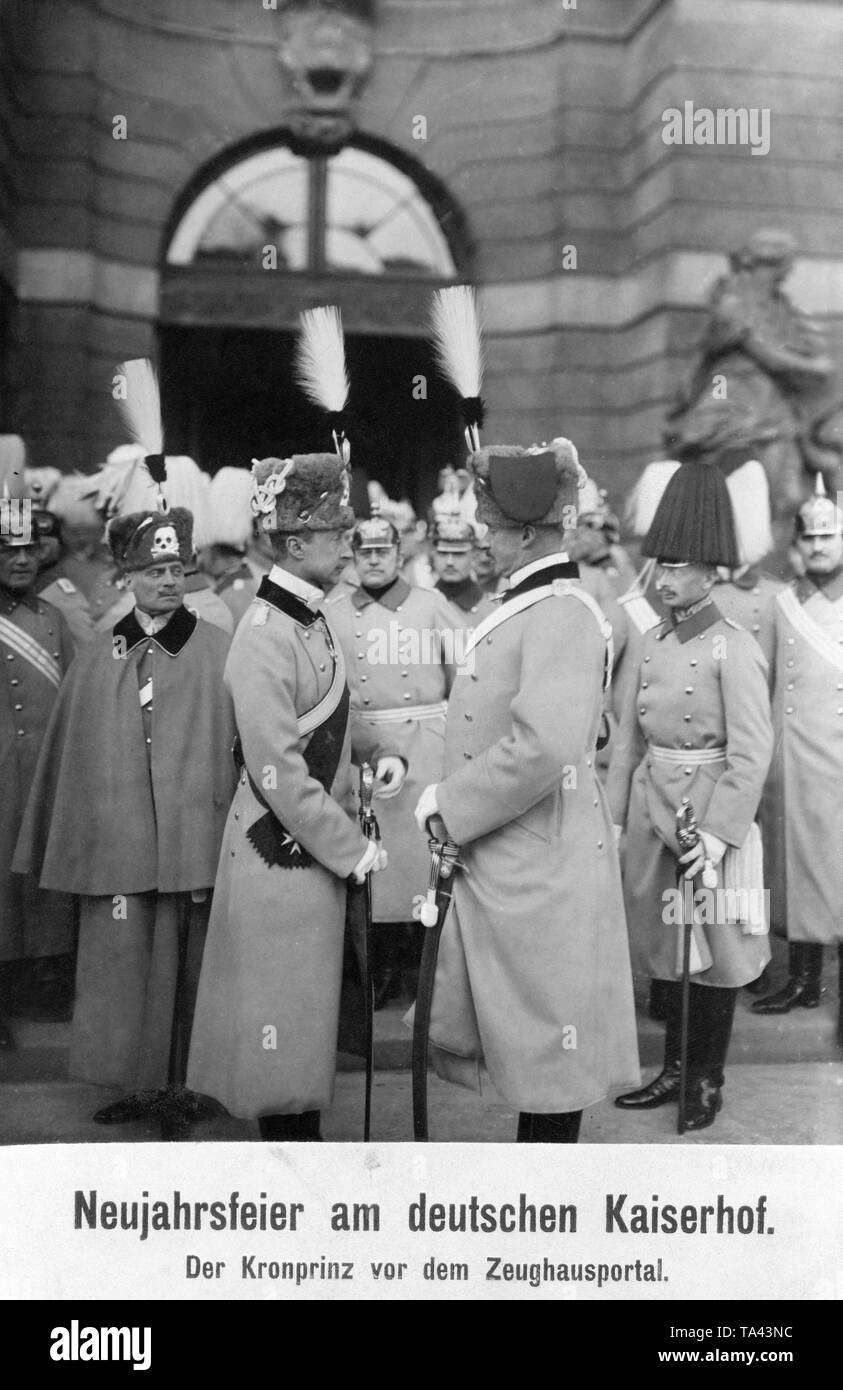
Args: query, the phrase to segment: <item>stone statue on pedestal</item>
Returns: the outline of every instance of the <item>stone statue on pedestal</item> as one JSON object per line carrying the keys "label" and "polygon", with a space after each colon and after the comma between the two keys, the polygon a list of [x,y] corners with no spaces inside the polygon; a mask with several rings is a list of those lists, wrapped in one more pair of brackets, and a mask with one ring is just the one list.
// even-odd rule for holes
{"label": "stone statue on pedestal", "polygon": [[788,517],[805,496],[807,480],[805,468],[816,470],[819,447],[833,487],[837,487],[836,468],[842,453],[832,443],[835,429],[827,395],[833,367],[816,325],[794,306],[781,287],[793,265],[795,245],[788,233],[768,229],[756,231],[730,258],[730,272],[719,279],[711,292],[709,315],[696,368],[668,412],[664,434],[669,453],[675,457],[709,456],[728,473],[751,457],[762,461],[768,476],[774,517]]}

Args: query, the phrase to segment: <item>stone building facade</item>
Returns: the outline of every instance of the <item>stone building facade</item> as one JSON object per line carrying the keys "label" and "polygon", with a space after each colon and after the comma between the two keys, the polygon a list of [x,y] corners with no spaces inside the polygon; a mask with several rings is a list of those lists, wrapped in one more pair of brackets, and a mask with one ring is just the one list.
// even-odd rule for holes
{"label": "stone building facade", "polygon": [[[843,189],[839,175],[843,9],[819,0],[475,0],[340,0],[318,4],[255,0],[9,0],[0,13],[0,430],[24,435],[32,463],[88,469],[122,438],[110,393],[114,364],[150,352],[161,362],[170,452],[192,451],[211,468],[282,448],[317,428],[295,399],[290,366],[291,335],[300,307],[336,301],[343,309],[361,417],[379,400],[382,420],[363,447],[367,468],[423,503],[438,466],[460,448],[450,397],[435,378],[425,338],[426,307],[432,285],[468,279],[480,285],[488,333],[487,438],[521,443],[567,433],[603,482],[619,493],[645,460],[660,456],[664,409],[690,361],[708,290],[730,251],[756,225],[792,231],[801,252],[788,288],[800,306],[822,319],[835,357],[843,361]],[[746,145],[666,145],[663,112],[691,100],[695,106],[770,109],[770,148],[761,157]]]}

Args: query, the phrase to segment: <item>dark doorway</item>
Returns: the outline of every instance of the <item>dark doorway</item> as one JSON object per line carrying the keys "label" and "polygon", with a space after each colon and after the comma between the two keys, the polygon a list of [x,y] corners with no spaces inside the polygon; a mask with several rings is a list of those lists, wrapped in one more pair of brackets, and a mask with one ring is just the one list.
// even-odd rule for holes
{"label": "dark doorway", "polygon": [[[160,328],[161,382],[167,453],[188,453],[210,474],[223,465],[250,466],[252,458],[334,449],[321,412],[304,397],[293,376],[294,334],[282,331],[166,326]],[[436,490],[436,473],[446,462],[460,463],[465,453],[456,398],[435,369],[431,348],[423,338],[348,335],[346,346],[351,391],[349,401],[352,468],[380,482],[392,498],[407,497],[422,515]],[[426,398],[415,399],[420,394],[417,378],[425,378]]]}

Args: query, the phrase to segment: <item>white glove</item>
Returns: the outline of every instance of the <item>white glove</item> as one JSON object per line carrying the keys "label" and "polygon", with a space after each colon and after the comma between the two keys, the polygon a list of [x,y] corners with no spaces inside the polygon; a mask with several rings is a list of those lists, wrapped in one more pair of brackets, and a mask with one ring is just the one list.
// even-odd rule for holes
{"label": "white glove", "polygon": [[374,790],[374,798],[388,799],[397,795],[400,791],[407,773],[407,766],[401,757],[390,755],[379,758],[375,772],[375,779],[382,784]]}
{"label": "white glove", "polygon": [[724,856],[728,844],[710,832],[700,831],[700,844],[694,849],[689,851],[679,859],[679,863],[684,865],[684,877],[688,879],[692,878],[702,870],[707,860],[714,866],[718,865]]}
{"label": "white glove", "polygon": [[357,884],[362,884],[369,872],[375,873],[387,868],[388,858],[387,852],[378,840],[370,840],[365,852],[352,871],[354,879]]}
{"label": "white glove", "polygon": [[415,819],[419,828],[423,833],[427,834],[427,821],[438,812],[437,794],[438,788],[435,784],[431,784],[426,787],[419,798],[414,813]]}

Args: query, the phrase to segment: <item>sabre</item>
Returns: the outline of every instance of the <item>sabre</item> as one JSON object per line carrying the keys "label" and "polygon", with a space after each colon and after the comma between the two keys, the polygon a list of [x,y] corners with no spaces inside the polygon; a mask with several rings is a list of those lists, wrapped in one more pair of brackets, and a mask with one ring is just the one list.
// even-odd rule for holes
{"label": "sabre", "polygon": [[430,858],[430,867],[427,893],[420,910],[420,918],[425,930],[413,1024],[412,1057],[412,1095],[414,1140],[425,1143],[428,1139],[427,1078],[430,1013],[440,937],[452,894],[454,872],[464,866],[459,859],[460,847],[448,836],[441,818],[435,816],[428,821]]}
{"label": "sabre", "polygon": [[[365,1091],[364,1114],[364,1142],[369,1142],[374,1060],[374,980],[371,966],[372,958],[372,894],[371,875],[367,873],[364,885],[365,923],[360,961],[364,995],[365,1017]],[[377,820],[372,809],[372,804],[375,776],[371,764],[365,763],[360,767],[359,786],[359,820],[362,832],[368,840],[380,841],[380,832]]]}
{"label": "sabre", "polygon": [[[681,967],[682,975],[681,999],[679,1108],[677,1132],[680,1136],[686,1132],[688,1030],[689,1018],[691,952],[693,941],[694,913],[683,911],[683,929]],[[701,838],[693,806],[689,798],[685,797],[676,812],[676,837],[681,855],[698,848]],[[704,886],[712,886],[707,880],[709,866],[707,861],[702,879]],[[680,865],[679,879],[682,884],[683,876]],[[685,896],[683,892],[682,899],[684,904]]]}

